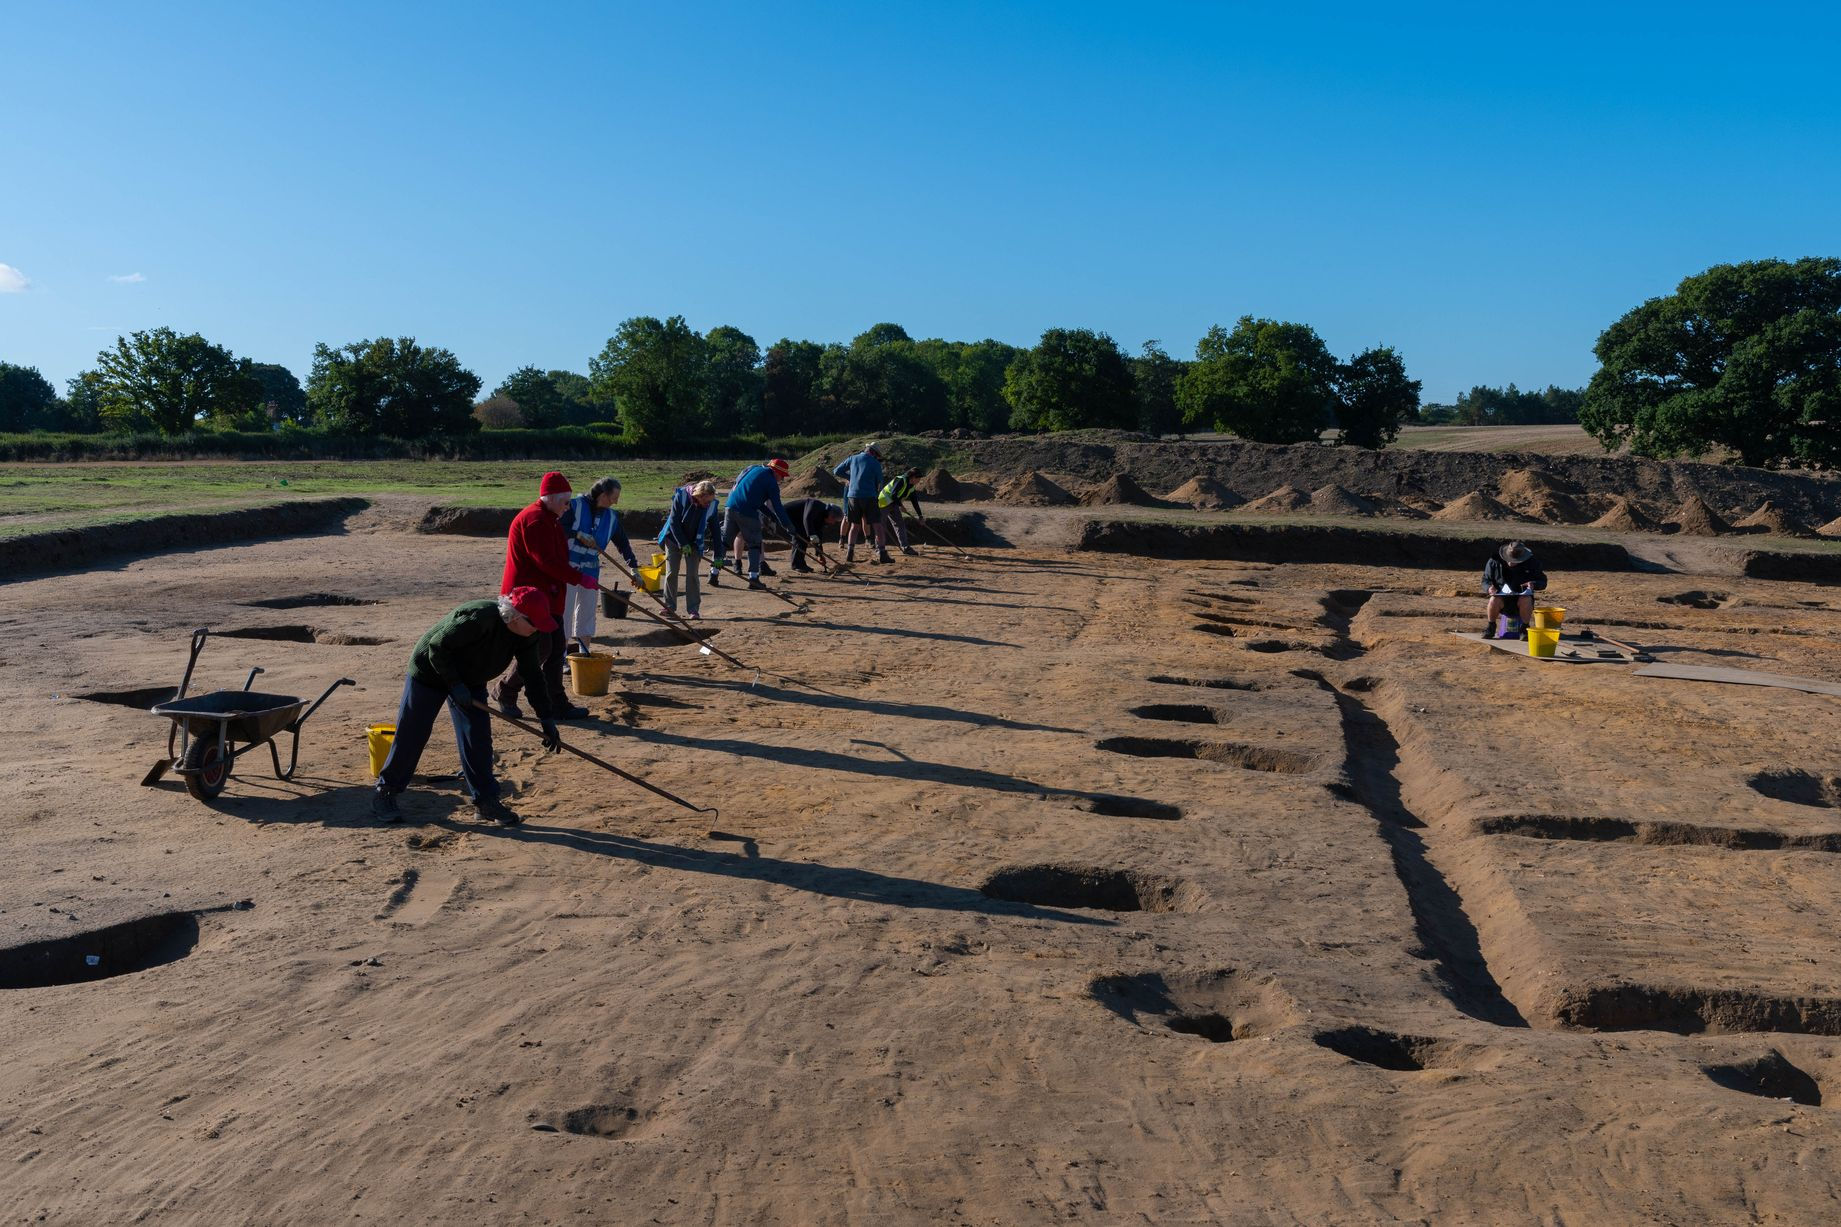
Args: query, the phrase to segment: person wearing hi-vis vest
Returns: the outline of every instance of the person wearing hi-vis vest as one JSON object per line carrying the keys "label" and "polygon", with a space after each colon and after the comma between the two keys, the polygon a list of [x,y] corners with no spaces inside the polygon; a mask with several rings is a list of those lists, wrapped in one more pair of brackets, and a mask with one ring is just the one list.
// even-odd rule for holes
{"label": "person wearing hi-vis vest", "polygon": [[925,523],[914,482],[919,470],[911,468],[898,475],[882,487],[878,495],[878,503],[884,520],[892,526],[902,554],[913,555],[917,552],[911,546],[901,506],[902,499],[907,499],[911,504],[917,521]]}

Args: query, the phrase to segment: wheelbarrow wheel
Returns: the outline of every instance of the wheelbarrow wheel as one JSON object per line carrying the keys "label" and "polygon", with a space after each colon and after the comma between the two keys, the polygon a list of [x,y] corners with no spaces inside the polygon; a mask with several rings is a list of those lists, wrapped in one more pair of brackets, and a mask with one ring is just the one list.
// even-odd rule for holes
{"label": "wheelbarrow wheel", "polygon": [[182,767],[186,769],[182,775],[187,791],[193,798],[203,801],[210,801],[218,797],[226,788],[230,774],[228,763],[224,761],[217,739],[207,735],[194,739],[187,751]]}

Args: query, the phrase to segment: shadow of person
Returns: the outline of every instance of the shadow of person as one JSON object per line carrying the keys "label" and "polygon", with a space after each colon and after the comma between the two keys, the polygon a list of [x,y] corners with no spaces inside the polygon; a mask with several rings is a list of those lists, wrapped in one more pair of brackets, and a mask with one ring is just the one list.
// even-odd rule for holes
{"label": "shadow of person", "polygon": [[876,715],[965,723],[976,726],[1059,733],[1081,733],[1079,729],[1019,721],[979,712],[939,705],[868,699],[819,691],[793,690],[764,683],[684,675],[647,674],[650,681],[672,685],[729,691],[780,702],[796,703],[825,708],[858,711]]}

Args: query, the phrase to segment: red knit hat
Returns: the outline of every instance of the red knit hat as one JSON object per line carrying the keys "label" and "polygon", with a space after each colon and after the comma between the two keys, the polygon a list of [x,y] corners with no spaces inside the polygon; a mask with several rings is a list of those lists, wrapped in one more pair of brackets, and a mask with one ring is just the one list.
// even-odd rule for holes
{"label": "red knit hat", "polygon": [[770,470],[779,478],[786,478],[790,472],[790,466],[786,460],[777,457],[769,460],[766,467]]}
{"label": "red knit hat", "polygon": [[554,494],[567,493],[572,493],[572,488],[568,480],[561,472],[553,471],[544,474],[541,480],[539,492],[540,497]]}
{"label": "red knit hat", "polygon": [[533,586],[515,587],[508,595],[511,603],[534,627],[538,632],[549,633],[557,628],[553,618],[548,597]]}

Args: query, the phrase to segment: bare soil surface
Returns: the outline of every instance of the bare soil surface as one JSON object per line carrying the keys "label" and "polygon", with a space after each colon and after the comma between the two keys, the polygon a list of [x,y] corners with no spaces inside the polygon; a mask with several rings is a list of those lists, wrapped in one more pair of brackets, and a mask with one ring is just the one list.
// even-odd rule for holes
{"label": "bare soil surface", "polygon": [[[847,578],[782,577],[810,612],[726,585],[705,596],[705,623],[746,671],[675,643],[644,619],[600,623],[615,679],[564,737],[721,815],[693,814],[500,726],[498,764],[523,827],[483,827],[465,817],[451,736],[439,726],[400,827],[370,819],[364,726],[393,717],[409,646],[452,605],[495,591],[503,545],[490,538],[412,532],[417,516],[398,508],[332,534],[168,554],[1,586],[0,1034],[5,1206],[17,1222],[314,1223],[1811,1223],[1832,1218],[1841,1141],[1841,770],[1832,697],[1636,677],[1628,665],[1542,664],[1451,637],[1480,623],[1474,570],[1168,560],[1067,550],[1091,510],[997,512],[1013,549],[924,553]],[[1551,597],[1582,623],[1678,663],[1732,665],[1841,681],[1836,588],[1746,579],[1725,565],[1700,573],[1556,572]],[[252,754],[214,805],[139,779],[166,747],[166,723],[140,709],[178,683],[193,626],[257,633],[207,641],[193,691],[241,686],[305,696],[352,677],[303,728],[300,773],[284,783]],[[1736,542],[1669,538],[1701,559],[1727,559]]]}

